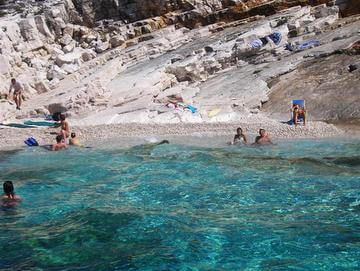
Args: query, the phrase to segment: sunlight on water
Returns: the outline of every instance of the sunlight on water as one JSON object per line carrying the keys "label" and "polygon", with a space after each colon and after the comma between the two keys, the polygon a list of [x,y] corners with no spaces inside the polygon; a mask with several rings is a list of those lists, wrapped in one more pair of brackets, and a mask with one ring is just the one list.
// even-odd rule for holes
{"label": "sunlight on water", "polygon": [[0,181],[12,180],[18,193],[25,201],[15,209],[1,208],[0,270],[237,270],[360,270],[360,141],[351,140],[283,141],[275,146],[258,148],[227,146],[212,148],[174,144],[166,144],[158,146],[138,146],[124,149],[120,146],[113,145],[102,149],[71,149],[63,152],[53,153],[41,148],[33,148],[17,151],[0,152]]}

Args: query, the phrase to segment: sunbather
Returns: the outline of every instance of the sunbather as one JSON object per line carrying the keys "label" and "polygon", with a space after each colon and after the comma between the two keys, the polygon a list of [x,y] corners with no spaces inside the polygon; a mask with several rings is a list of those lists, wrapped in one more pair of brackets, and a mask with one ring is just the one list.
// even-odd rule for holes
{"label": "sunbather", "polygon": [[292,111],[293,113],[293,122],[295,125],[296,126],[298,125],[298,121],[299,117],[303,118],[304,127],[306,124],[306,111],[303,107],[296,104],[294,104],[293,107]]}

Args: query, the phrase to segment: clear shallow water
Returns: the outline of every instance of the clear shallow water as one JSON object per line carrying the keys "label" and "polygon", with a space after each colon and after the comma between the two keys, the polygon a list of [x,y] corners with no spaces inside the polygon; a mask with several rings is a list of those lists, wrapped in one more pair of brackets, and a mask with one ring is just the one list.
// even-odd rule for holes
{"label": "clear shallow water", "polygon": [[281,141],[277,146],[260,148],[227,146],[211,148],[171,144],[158,146],[154,148],[141,146],[126,149],[113,145],[103,149],[72,149],[62,152],[55,153],[39,148],[0,153],[0,181],[9,180],[14,181],[16,192],[24,198],[24,202],[15,209],[0,208],[0,270],[254,270],[360,270],[360,141],[351,140],[323,141]]}

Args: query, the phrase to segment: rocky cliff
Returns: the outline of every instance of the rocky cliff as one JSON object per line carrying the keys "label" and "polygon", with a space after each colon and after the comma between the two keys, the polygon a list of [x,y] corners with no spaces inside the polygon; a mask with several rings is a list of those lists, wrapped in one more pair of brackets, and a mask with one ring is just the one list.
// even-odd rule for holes
{"label": "rocky cliff", "polygon": [[[348,46],[359,38],[357,32],[358,18],[338,19],[343,15],[355,14],[357,6],[354,1],[298,0],[242,0],[131,0],[6,1],[2,0],[0,6],[0,91],[6,97],[10,77],[17,77],[24,85],[24,109],[17,113],[9,100],[1,100],[0,121],[13,118],[39,117],[55,111],[66,111],[81,123],[104,122],[120,122],[230,121],[242,115],[257,114],[275,90],[268,84],[274,79],[295,70],[308,60],[326,57]],[[199,107],[198,114],[179,114],[173,110],[164,107],[163,101],[175,95],[182,96],[181,100]],[[319,43],[308,51],[291,52],[284,49],[287,43],[299,45],[310,39],[316,39]],[[280,40],[272,40],[268,37],[276,32]],[[259,40],[263,43],[256,48],[253,42]]]}

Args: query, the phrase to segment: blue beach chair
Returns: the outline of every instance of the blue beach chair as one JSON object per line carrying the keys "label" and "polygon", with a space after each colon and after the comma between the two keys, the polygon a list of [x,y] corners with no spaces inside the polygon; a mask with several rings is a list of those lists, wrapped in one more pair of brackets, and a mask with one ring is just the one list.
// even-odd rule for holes
{"label": "blue beach chair", "polygon": [[292,100],[291,103],[291,124],[294,124],[293,114],[294,106],[296,105],[300,107],[304,112],[304,114],[298,115],[297,118],[297,122],[298,124],[302,123],[303,124],[305,123],[305,119],[304,118],[306,113],[305,104],[305,100],[300,99],[298,100]]}

